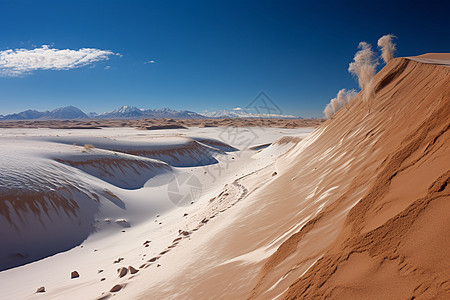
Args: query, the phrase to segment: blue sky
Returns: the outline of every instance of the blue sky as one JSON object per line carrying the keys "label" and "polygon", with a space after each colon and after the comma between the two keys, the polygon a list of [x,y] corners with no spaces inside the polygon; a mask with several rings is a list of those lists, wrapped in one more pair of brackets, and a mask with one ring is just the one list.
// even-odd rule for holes
{"label": "blue sky", "polygon": [[126,104],[144,108],[162,108],[185,109],[199,112],[244,107],[261,91],[265,91],[285,113],[309,117],[321,117],[323,108],[341,88],[357,88],[357,83],[347,70],[360,41],[366,41],[376,47],[377,38],[389,33],[397,35],[397,56],[407,56],[433,52],[450,52],[450,23],[448,19],[450,12],[448,1],[369,2],[333,1],[95,1],[40,1],[0,0],[0,51],[21,48],[31,50],[48,44],[50,48],[78,50],[84,48],[107,50],[121,55],[106,55],[110,59],[91,62],[81,67],[69,67],[65,70],[33,70],[18,76],[0,76],[0,115],[30,109],[46,110],[71,104],[87,112],[104,112]]}

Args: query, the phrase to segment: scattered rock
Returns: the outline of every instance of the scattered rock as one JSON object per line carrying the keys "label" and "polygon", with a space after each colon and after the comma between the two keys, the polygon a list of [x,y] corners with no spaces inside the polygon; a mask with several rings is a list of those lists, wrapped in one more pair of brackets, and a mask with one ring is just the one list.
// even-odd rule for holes
{"label": "scattered rock", "polygon": [[180,241],[182,238],[183,237],[179,237],[175,239],[174,238],[173,243]]}
{"label": "scattered rock", "polygon": [[150,262],[154,262],[158,259],[160,258],[158,257],[154,257],[149,260],[147,261]]}
{"label": "scattered rock", "polygon": [[188,216],[187,212],[186,214],[185,212],[183,216],[184,217]]}
{"label": "scattered rock", "polygon": [[160,267],[162,265],[158,264],[157,263],[157,267]]}
{"label": "scattered rock", "polygon": [[103,270],[101,268],[99,271],[98,269],[98,274],[103,272]]}
{"label": "scattered rock", "polygon": [[132,274],[135,274],[140,271],[131,266],[129,266],[128,269],[131,275]]}
{"label": "scattered rock", "polygon": [[41,293],[46,292],[46,291],[44,286],[40,287],[36,290],[35,294],[36,293]]}
{"label": "scattered rock", "polygon": [[272,175],[273,176],[277,175],[277,172],[273,172]]}
{"label": "scattered rock", "polygon": [[118,284],[116,285],[110,289],[110,293],[111,291],[112,293],[120,291],[123,287],[123,285]]}
{"label": "scattered rock", "polygon": [[119,278],[121,278],[125,276],[128,272],[128,269],[124,267],[118,269],[118,274]]}
{"label": "scattered rock", "polygon": [[115,223],[125,228],[130,228],[131,226],[128,222],[127,220],[123,219],[118,219],[114,222],[117,222]]}
{"label": "scattered rock", "polygon": [[78,278],[80,276],[78,272],[76,271],[72,271],[71,274],[71,279]]}
{"label": "scattered rock", "polygon": [[120,231],[123,232],[127,232],[124,230]]}
{"label": "scattered rock", "polygon": [[209,220],[205,218],[200,222],[206,224]]}
{"label": "scattered rock", "polygon": [[151,242],[152,241],[147,240],[142,244],[145,245]]}
{"label": "scattered rock", "polygon": [[149,247],[149,245],[147,244],[145,244],[145,247]]}
{"label": "scattered rock", "polygon": [[101,278],[100,282],[101,281],[105,281],[107,279],[105,278]]}
{"label": "scattered rock", "polygon": [[117,260],[112,263],[119,263],[125,259],[123,258],[118,258]]}

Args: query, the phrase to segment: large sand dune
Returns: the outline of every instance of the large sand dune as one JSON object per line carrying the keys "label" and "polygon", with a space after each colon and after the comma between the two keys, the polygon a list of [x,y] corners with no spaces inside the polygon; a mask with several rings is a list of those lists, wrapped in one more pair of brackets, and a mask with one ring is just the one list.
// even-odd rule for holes
{"label": "large sand dune", "polygon": [[[450,110],[450,69],[445,66],[419,62],[412,59],[396,58],[375,76],[373,93],[366,102],[359,94],[347,109],[342,109],[313,133],[277,160],[275,177],[270,169],[260,171],[241,181],[249,190],[247,197],[224,217],[210,222],[208,232],[201,236],[192,235],[191,244],[177,253],[178,260],[168,257],[159,261],[165,268],[159,272],[160,279],[154,278],[151,272],[143,273],[130,288],[123,291],[122,297],[191,298],[319,298],[328,297],[341,299],[420,298],[448,298],[450,293],[448,212],[450,156],[449,146]],[[189,257],[189,261],[182,261],[181,257]],[[146,282],[145,287],[138,282]]]}
{"label": "large sand dune", "polygon": [[[2,193],[25,191],[38,194],[23,197],[25,205],[11,205],[22,196],[14,195],[2,202],[0,219],[3,231],[9,230],[10,239],[18,243],[24,239],[12,237],[13,227],[27,228],[11,214],[36,216],[31,227],[42,221],[43,216],[62,224],[61,231],[66,233],[74,223],[88,225],[68,243],[53,247],[54,254],[71,244],[80,246],[30,264],[0,272],[0,289],[7,298],[37,298],[45,295],[32,293],[41,286],[46,286],[45,297],[51,299],[107,298],[122,299],[311,299],[322,298],[345,299],[445,299],[450,297],[449,217],[450,137],[450,69],[447,64],[448,54],[430,54],[416,57],[392,59],[373,79],[372,90],[358,94],[346,108],[340,110],[313,132],[275,120],[259,121],[264,127],[242,128],[238,139],[219,139],[231,121],[222,119],[221,127],[204,128],[209,124],[195,124],[200,128],[149,130],[123,129],[66,130],[34,129],[36,122],[23,129],[4,129],[2,143]],[[26,260],[36,239],[21,251],[2,250],[9,262]],[[24,139],[33,146],[10,148],[12,139],[17,143]],[[141,120],[132,125],[144,129],[156,122]],[[59,209],[66,213],[59,219],[46,211]],[[185,182],[196,186],[183,194],[181,187]],[[70,273],[76,269],[81,275],[78,279],[70,279]],[[193,196],[197,184],[202,188],[199,198]],[[232,137],[236,126],[224,136]],[[44,144],[47,151],[39,152]]]}

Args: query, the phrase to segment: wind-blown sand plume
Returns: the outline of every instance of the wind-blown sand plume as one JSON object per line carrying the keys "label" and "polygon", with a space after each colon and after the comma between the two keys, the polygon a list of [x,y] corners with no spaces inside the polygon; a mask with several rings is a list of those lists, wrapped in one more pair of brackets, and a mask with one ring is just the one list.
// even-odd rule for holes
{"label": "wind-blown sand plume", "polygon": [[367,100],[371,96],[372,88],[371,82],[373,77],[376,73],[376,67],[378,64],[375,53],[373,51],[371,45],[365,42],[360,42],[358,46],[359,51],[354,55],[354,61],[349,64],[348,71],[357,77],[359,85],[364,96],[364,99]]}
{"label": "wind-blown sand plume", "polygon": [[326,106],[323,112],[325,116],[327,119],[329,118],[341,108],[346,105],[357,95],[356,91],[352,89],[352,90],[341,89],[338,93],[336,98],[331,99],[330,103]]}
{"label": "wind-blown sand plume", "polygon": [[448,220],[450,154],[448,150],[450,139],[450,67],[426,64],[403,58],[394,58],[373,78],[373,112],[368,116],[366,104],[356,99],[349,104],[349,110],[344,109],[277,159],[275,166],[261,170],[237,181],[249,190],[245,197],[224,215],[209,221],[204,231],[192,234],[188,244],[158,261],[164,268],[160,279],[145,270],[138,274],[147,287],[134,292],[130,289],[124,292],[123,297],[155,297],[204,298],[208,297],[269,299],[278,298],[335,298],[339,299],[396,298],[444,298],[450,295],[450,273],[448,252],[449,240],[444,238],[450,234]]}
{"label": "wind-blown sand plume", "polygon": [[[372,80],[372,111],[369,115],[361,94],[314,131],[273,128],[243,128],[241,142],[235,144],[211,140],[205,132],[217,137],[225,128],[199,128],[192,137],[171,135],[165,142],[155,142],[158,132],[113,128],[102,132],[115,132],[113,140],[65,132],[65,136],[27,137],[26,143],[44,143],[45,153],[22,153],[17,135],[35,130],[5,130],[0,141],[12,139],[16,153],[8,148],[12,143],[0,143],[3,152],[0,176],[8,190],[26,187],[31,190],[40,179],[44,185],[70,183],[83,191],[87,185],[90,192],[98,194],[98,202],[93,198],[80,203],[77,193],[73,198],[80,207],[88,202],[96,209],[75,215],[92,218],[92,211],[102,210],[93,223],[102,230],[75,249],[17,268],[0,272],[3,295],[10,299],[41,296],[34,294],[37,287],[45,286],[47,298],[81,298],[110,297],[111,287],[119,286],[114,295],[116,299],[216,298],[239,299],[309,298],[364,299],[370,298],[445,299],[450,297],[449,233],[450,167],[450,69],[444,60],[450,55],[438,54],[407,58],[393,58]],[[168,198],[168,190],[157,183],[161,176],[155,176],[139,190],[126,190],[72,166],[56,162],[58,151],[74,162],[75,150],[89,162],[96,155],[129,157],[131,151],[180,149],[183,145],[217,150],[209,153],[220,163],[200,167],[171,167],[168,174],[186,182],[198,176],[204,185],[204,195],[179,207]],[[117,268],[140,265],[139,272],[118,278]],[[22,259],[28,253],[17,251],[9,259]],[[66,275],[79,270],[80,278],[71,281]],[[21,158],[20,165],[6,165],[15,158]],[[7,217],[0,215],[0,232]],[[75,193],[55,189],[61,196]],[[136,155],[139,165],[149,160]],[[50,270],[35,279],[44,266]],[[96,148],[84,149],[78,145],[91,144]],[[71,224],[63,227],[63,233],[73,229]],[[3,211],[10,212],[10,204],[6,202]],[[35,159],[32,169],[26,158]],[[181,158],[179,150],[172,152],[175,157]],[[67,281],[59,281],[59,271]]]}
{"label": "wind-blown sand plume", "polygon": [[393,44],[393,39],[396,38],[394,35],[390,34],[382,36],[378,41],[377,44],[378,46],[381,50],[382,54],[381,56],[384,62],[387,63],[393,58],[394,58],[394,54],[396,50],[396,46],[394,42]]}
{"label": "wind-blown sand plume", "polygon": [[[253,291],[252,296],[265,295],[265,289],[283,274],[289,274],[289,267],[311,264],[303,274],[298,273],[294,282],[283,295],[285,299],[325,297],[338,298],[415,298],[419,297],[440,298],[450,295],[448,255],[445,251],[450,245],[449,240],[441,238],[450,234],[447,214],[450,208],[447,203],[450,198],[448,183],[450,175],[450,154],[448,150],[450,139],[450,68],[421,64],[399,57],[391,61],[374,79],[374,115],[367,119],[360,103],[352,103],[352,113],[343,111],[337,118],[324,124],[321,134],[314,143],[305,149],[300,148],[291,150],[291,158],[301,159],[308,152],[328,140],[337,142],[341,150],[329,152],[343,155],[352,148],[344,146],[351,140],[359,144],[353,151],[355,156],[364,155],[365,159],[361,163],[362,169],[350,164],[347,173],[356,175],[346,181],[344,189],[341,183],[327,205],[299,231],[284,242],[265,264],[258,283]],[[332,222],[339,227],[338,231],[326,233],[325,229]],[[315,248],[308,244],[317,239]],[[345,219],[338,215],[348,215]]]}

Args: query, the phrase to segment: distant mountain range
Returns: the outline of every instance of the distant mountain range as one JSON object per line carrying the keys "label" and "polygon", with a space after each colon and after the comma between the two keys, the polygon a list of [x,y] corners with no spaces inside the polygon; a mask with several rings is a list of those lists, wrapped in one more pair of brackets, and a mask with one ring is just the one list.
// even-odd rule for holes
{"label": "distant mountain range", "polygon": [[202,113],[203,116],[210,118],[284,118],[301,119],[301,117],[297,117],[292,115],[268,114],[260,113],[251,113],[244,110],[235,110],[231,111],[223,110],[218,110],[220,111]]}
{"label": "distant mountain range", "polygon": [[34,110],[27,110],[22,112],[6,115],[0,115],[0,120],[33,120],[37,119],[42,120],[80,119],[129,119],[152,118],[196,119],[213,118],[284,118],[298,118],[298,117],[287,115],[270,115],[249,113],[244,111],[225,111],[225,110],[200,114],[190,111],[185,110],[179,111],[168,108],[156,109],[142,109],[132,106],[123,106],[108,112],[106,112],[99,114],[92,112],[87,114],[73,106],[68,106],[49,111],[42,112]]}
{"label": "distant mountain range", "polygon": [[54,119],[78,119],[89,118],[84,112],[77,108],[73,106],[68,106],[66,107],[60,108],[50,111],[46,111],[42,112],[34,110],[28,110],[18,113],[8,115],[4,116],[0,116],[0,120],[18,120],[41,119],[49,120]]}
{"label": "distant mountain range", "polygon": [[103,113],[96,116],[96,118],[110,119],[125,118],[165,118],[188,119],[198,119],[205,118],[204,116],[191,111],[187,111],[185,110],[181,111],[177,111],[172,109],[166,108],[151,110],[153,109],[140,109],[136,107],[132,106],[123,106],[112,111]]}

